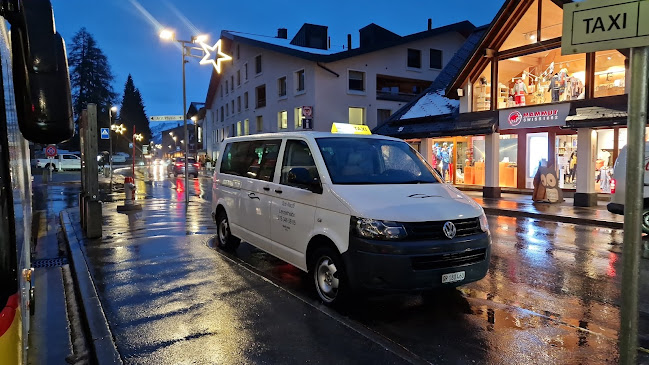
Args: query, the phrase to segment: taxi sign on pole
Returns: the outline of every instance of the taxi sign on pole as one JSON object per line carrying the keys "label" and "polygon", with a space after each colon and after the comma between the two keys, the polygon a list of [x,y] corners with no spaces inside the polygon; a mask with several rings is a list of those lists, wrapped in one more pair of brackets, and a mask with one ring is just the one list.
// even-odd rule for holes
{"label": "taxi sign on pole", "polygon": [[368,126],[364,125],[357,125],[345,123],[332,123],[331,133],[348,134],[353,134],[370,135],[372,134]]}
{"label": "taxi sign on pole", "polygon": [[590,0],[582,2],[564,3],[563,13],[562,55],[593,52],[603,50],[631,48],[636,47],[649,46],[649,22],[645,21],[649,18],[649,1],[645,0]]}

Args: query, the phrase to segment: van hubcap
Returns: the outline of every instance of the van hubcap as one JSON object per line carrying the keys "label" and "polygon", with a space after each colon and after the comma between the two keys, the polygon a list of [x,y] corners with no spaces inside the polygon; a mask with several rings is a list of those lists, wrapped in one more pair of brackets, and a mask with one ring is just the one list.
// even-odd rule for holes
{"label": "van hubcap", "polygon": [[323,257],[318,264],[316,276],[317,285],[323,299],[330,301],[334,300],[337,294],[340,279],[336,278],[337,269],[332,260],[328,257]]}
{"label": "van hubcap", "polygon": [[648,230],[649,230],[649,210],[647,210],[643,212],[643,224],[645,229]]}
{"label": "van hubcap", "polygon": [[221,244],[223,244],[226,242],[228,235],[228,223],[226,219],[222,219],[220,222],[219,227],[219,239]]}

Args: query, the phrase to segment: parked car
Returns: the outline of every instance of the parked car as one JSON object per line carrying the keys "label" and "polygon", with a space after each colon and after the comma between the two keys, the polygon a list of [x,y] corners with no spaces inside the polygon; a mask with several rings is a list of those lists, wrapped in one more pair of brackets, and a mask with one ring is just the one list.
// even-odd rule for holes
{"label": "parked car", "polygon": [[36,167],[41,168],[50,168],[50,166],[55,170],[61,171],[66,170],[81,170],[81,158],[73,154],[63,154],[61,153],[51,159],[49,158],[42,158],[36,159]]}
{"label": "parked car", "polygon": [[[610,182],[611,198],[607,206],[607,210],[613,213],[623,215],[624,213],[625,198],[626,178],[627,154],[628,156],[627,146],[624,146],[620,151],[613,168],[613,177]],[[643,198],[642,229],[643,232],[649,234],[649,142],[645,143],[644,160],[644,177]]]}
{"label": "parked car", "polygon": [[329,306],[346,300],[353,291],[420,291],[443,287],[454,287],[482,279],[487,273],[490,257],[491,239],[486,216],[479,205],[450,184],[446,184],[425,160],[403,140],[382,136],[337,134],[317,132],[290,132],[230,138],[222,145],[214,176],[211,212],[217,226],[217,244],[221,249],[235,250],[241,239],[309,273],[321,300]]}
{"label": "parked car", "polygon": [[[167,175],[170,176],[172,175],[176,177],[185,173],[185,161],[183,157],[179,157],[172,160],[167,166]],[[198,177],[200,164],[192,157],[189,157],[187,161],[188,162],[187,167],[188,176]]]}

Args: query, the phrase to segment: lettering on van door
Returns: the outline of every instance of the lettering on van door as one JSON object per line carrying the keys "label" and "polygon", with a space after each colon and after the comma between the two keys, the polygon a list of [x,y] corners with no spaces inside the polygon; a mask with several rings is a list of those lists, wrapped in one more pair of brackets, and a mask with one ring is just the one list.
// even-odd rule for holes
{"label": "lettering on van door", "polygon": [[285,231],[290,231],[291,227],[296,225],[295,214],[294,208],[296,203],[283,200],[279,209],[277,217],[278,220],[282,225]]}

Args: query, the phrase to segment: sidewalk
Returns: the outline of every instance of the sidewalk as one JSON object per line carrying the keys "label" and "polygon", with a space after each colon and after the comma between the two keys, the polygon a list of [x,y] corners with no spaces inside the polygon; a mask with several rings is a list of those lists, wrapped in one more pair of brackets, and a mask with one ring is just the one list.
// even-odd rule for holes
{"label": "sidewalk", "polygon": [[501,199],[482,198],[482,191],[462,191],[472,198],[482,206],[487,214],[514,217],[526,217],[541,220],[545,220],[576,224],[590,225],[610,228],[615,229],[623,229],[624,216],[611,213],[605,208],[608,202],[602,201],[598,201],[597,207],[574,207],[572,198],[564,198],[564,202],[552,204],[548,203],[536,203],[532,201],[531,195],[503,193]]}

